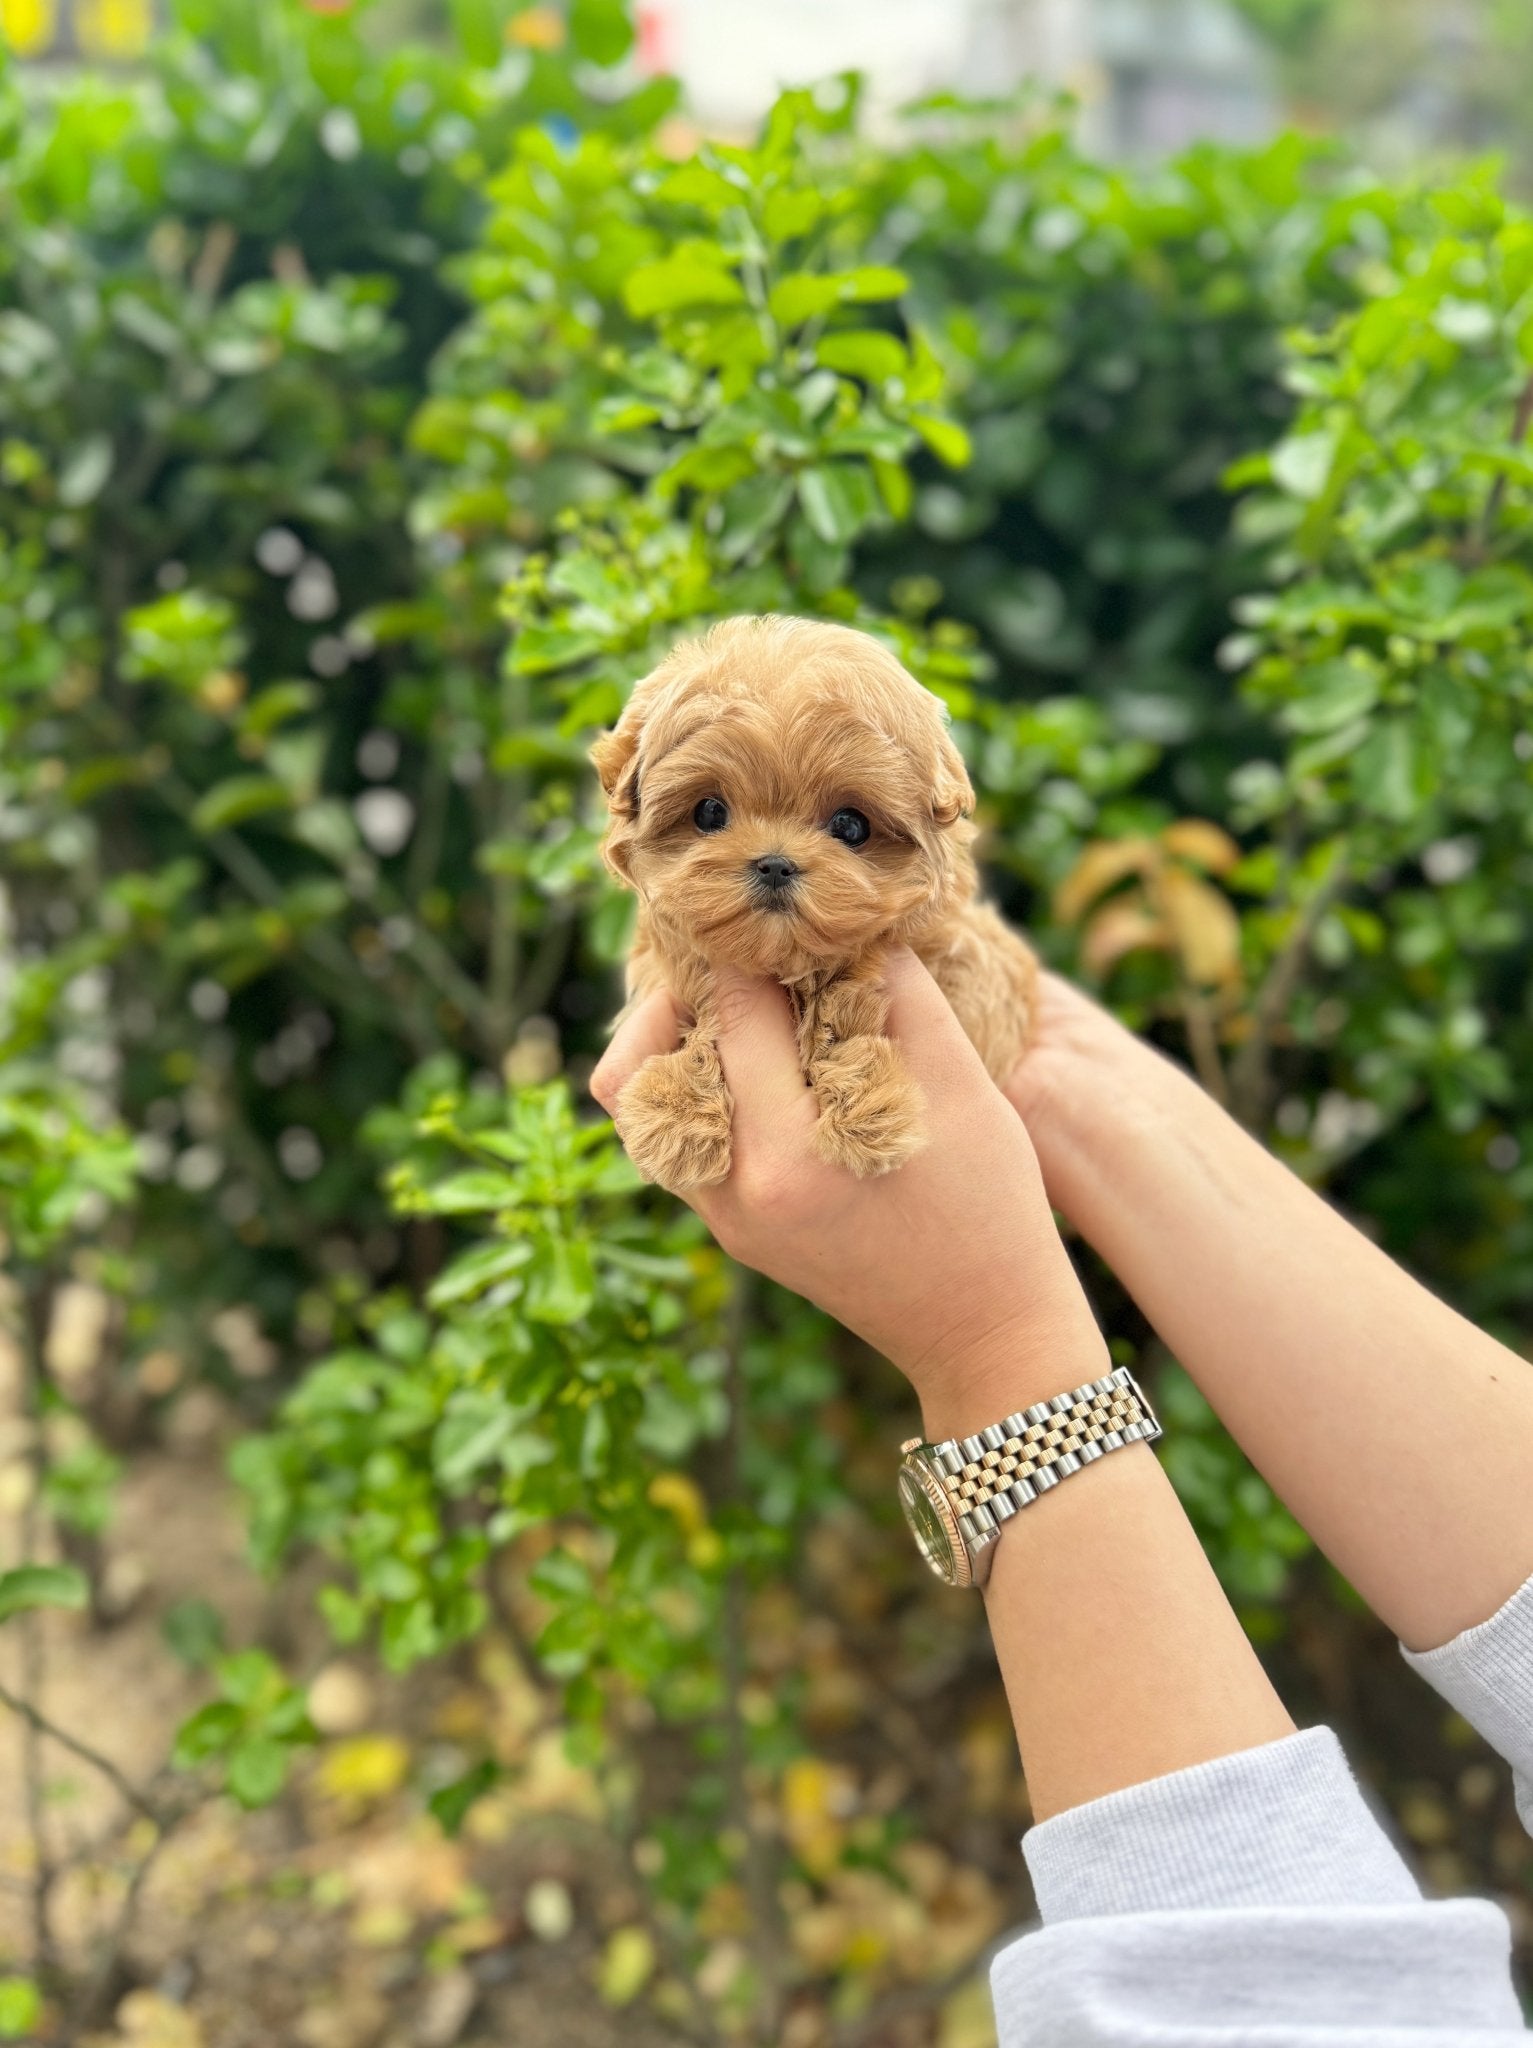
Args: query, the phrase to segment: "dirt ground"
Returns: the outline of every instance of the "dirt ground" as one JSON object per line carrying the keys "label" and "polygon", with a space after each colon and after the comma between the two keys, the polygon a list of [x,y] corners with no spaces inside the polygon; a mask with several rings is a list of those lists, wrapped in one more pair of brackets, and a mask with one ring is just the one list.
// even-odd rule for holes
{"label": "dirt ground", "polygon": [[[312,1699],[322,1738],[276,1806],[253,1816],[211,1799],[158,1855],[129,1941],[102,1986],[99,2020],[74,2033],[46,2026],[39,2038],[94,2048],[424,2048],[648,2048],[727,2039],[728,1986],[751,1942],[750,1906],[726,1885],[707,1907],[707,1948],[691,1986],[678,1981],[631,1855],[612,1834],[613,1786],[566,1761],[549,1696],[500,1639],[403,1682],[330,1652],[292,1580],[277,1599],[250,1574],[213,1411],[128,1469],[108,1547],[107,1580],[121,1617],[101,1628],[76,1615],[48,1617],[45,1710],[141,1784],[162,1764],[178,1721],[208,1696],[207,1680],[168,1652],[162,1619],[179,1600],[213,1600],[240,1641],[263,1641],[316,1678]],[[755,1682],[771,1686],[791,1668],[803,1682],[815,1759],[799,1768],[789,1805],[762,1818],[788,1832],[811,1869],[824,1848],[827,1873],[857,1816],[909,1815],[896,1884],[866,1869],[787,1889],[779,1901],[795,1989],[785,1996],[780,2048],[988,2048],[994,2037],[977,1959],[1030,1911],[1018,1839],[1027,1815],[1003,1699],[968,1604],[927,1598],[893,1565],[895,1536],[850,1521],[815,1536],[806,1582],[842,1590],[818,1606],[784,1590],[757,1600],[750,1626]],[[1408,1677],[1385,1633],[1338,1602],[1316,1573],[1276,1665],[1300,1717],[1335,1721],[1432,1889],[1490,1891],[1511,1912],[1525,1962],[1533,1950],[1533,1847],[1517,1825],[1505,1779],[1470,1734]],[[78,1968],[90,1967],[148,1835],[140,1821],[101,1854],[82,1853],[121,1820],[122,1802],[100,1776],[50,1743],[43,1786],[51,1856],[82,1858],[59,1899],[61,1942]],[[0,1972],[26,1967],[32,1861],[19,1722],[0,1709]],[[516,1767],[451,1842],[424,1809],[420,1781],[446,1781],[487,1748]],[[13,1557],[17,1503],[0,1490],[0,1552]],[[17,1684],[15,1641],[0,1643],[0,1683]],[[708,2027],[697,2023],[697,1988],[710,2000]]]}
{"label": "dirt ground", "polygon": [[[697,2036],[692,1992],[666,1980],[666,1956],[653,1942],[641,1998],[626,1991],[617,1960],[654,1921],[631,1861],[609,1832],[609,1788],[565,1759],[552,1693],[536,1684],[504,1643],[490,1638],[448,1667],[392,1681],[364,1660],[329,1655],[291,1580],[277,1599],[248,1569],[237,1503],[223,1478],[216,1415],[173,1447],[135,1458],[122,1484],[106,1569],[124,1613],[104,1629],[75,1614],[47,1616],[44,1708],[139,1785],[161,1768],[178,1723],[210,1694],[206,1678],[169,1654],[162,1624],[178,1601],[211,1600],[226,1616],[231,1640],[264,1641],[315,1679],[311,1704],[323,1737],[275,1808],[250,1816],[214,1798],[159,1853],[95,2025],[78,2036],[84,2048],[449,2048],[456,2042],[547,2048],[653,2048]],[[948,1844],[914,1841],[907,1859],[922,1906],[866,1876],[794,1901],[796,1949],[831,1972],[860,1946],[866,1991],[833,2018],[820,1996],[786,2000],[785,2048],[854,2041],[984,2048],[992,2036],[981,1976],[962,1967],[1028,1908],[1016,1837],[1025,1816],[998,1685],[990,1678],[949,1756],[927,1739],[916,1704],[881,1700],[872,1747],[857,1728],[869,1696],[834,1628],[767,1601],[751,1619],[762,1657],[808,1659],[811,1726],[847,1757],[799,1778],[828,1812],[868,1772],[871,1808],[925,1800],[933,1772],[961,1788]],[[82,1861],[57,1898],[60,1945],[77,1972],[91,1969],[151,1833],[142,1821],[122,1832],[123,1801],[100,1774],[48,1742],[43,1786],[52,1861]],[[27,1966],[34,1853],[27,1820],[21,1724],[0,1709],[0,1974]],[[514,1780],[479,1803],[456,1842],[424,1811],[420,1779],[444,1781],[485,1748],[516,1761]],[[709,1996],[725,1991],[749,1944],[737,1901],[723,1897],[697,1978]],[[903,1969],[876,2032],[866,2033],[858,2013],[892,1978],[871,1953],[914,1934],[936,1992],[913,1997]],[[995,1806],[996,1829],[978,1868],[964,1863],[979,1801]],[[926,1683],[966,1655],[961,1643],[925,1641]],[[825,1534],[821,1569],[839,1577],[847,1535]],[[18,1686],[15,1640],[0,1645],[0,1683]],[[15,1505],[0,1526],[0,1556],[15,1557]],[[40,2039],[77,2039],[46,2025]]]}

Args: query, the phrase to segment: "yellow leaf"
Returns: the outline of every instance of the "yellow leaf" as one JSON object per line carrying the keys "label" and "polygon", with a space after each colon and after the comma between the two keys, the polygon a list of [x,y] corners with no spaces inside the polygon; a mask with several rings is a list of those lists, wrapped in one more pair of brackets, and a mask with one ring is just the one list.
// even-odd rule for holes
{"label": "yellow leaf", "polygon": [[610,1937],[603,1951],[598,1970],[598,1991],[605,2004],[616,2007],[628,2005],[638,1996],[653,1973],[656,1957],[653,1940],[645,1929],[637,1925],[619,1928]]}
{"label": "yellow leaf", "polygon": [[149,46],[154,26],[152,0],[77,0],[75,15],[76,36],[85,55],[91,59],[132,60],[141,57]]}
{"label": "yellow leaf", "polygon": [[657,1474],[651,1481],[646,1495],[651,1504],[671,1512],[688,1535],[694,1534],[706,1526],[708,1519],[707,1507],[701,1491],[692,1479],[682,1473],[671,1471]]}
{"label": "yellow leaf", "polygon": [[557,10],[547,6],[535,6],[512,18],[506,29],[506,39],[514,45],[542,52],[558,51],[565,39],[565,22]]}
{"label": "yellow leaf", "polygon": [[52,46],[57,30],[57,0],[0,0],[0,37],[15,54],[25,58],[43,54]]}
{"label": "yellow leaf", "polygon": [[812,1874],[823,1875],[838,1863],[846,1838],[842,1819],[855,1802],[855,1785],[849,1773],[818,1758],[807,1757],[793,1760],[782,1773],[781,1804],[784,1834],[797,1857]]}
{"label": "yellow leaf", "polygon": [[1185,819],[1168,826],[1161,835],[1161,844],[1166,852],[1214,874],[1226,874],[1241,858],[1240,847],[1221,827],[1209,821],[1198,819]]}
{"label": "yellow leaf", "polygon": [[1156,893],[1176,950],[1191,981],[1204,987],[1232,985],[1240,980],[1240,927],[1237,914],[1227,898],[1209,884],[1181,869],[1168,869],[1158,878]]}
{"label": "yellow leaf", "polygon": [[392,1795],[404,1781],[410,1766],[410,1749],[398,1738],[386,1735],[362,1735],[332,1745],[320,1763],[316,1776],[320,1788],[333,1798],[361,1806],[377,1804]]}
{"label": "yellow leaf", "polygon": [[1055,914],[1063,923],[1075,923],[1096,900],[1128,875],[1145,872],[1156,864],[1158,856],[1154,843],[1140,836],[1120,840],[1092,842],[1085,847],[1074,867],[1056,891],[1054,902]]}
{"label": "yellow leaf", "polygon": [[995,2048],[997,2038],[993,2004],[985,1974],[980,1972],[944,2002],[940,2015],[937,2036],[938,2048]]}
{"label": "yellow leaf", "polygon": [[1103,974],[1127,953],[1145,948],[1162,949],[1167,945],[1169,936],[1165,923],[1135,902],[1114,902],[1095,913],[1086,929],[1081,951],[1083,965],[1094,974]]}

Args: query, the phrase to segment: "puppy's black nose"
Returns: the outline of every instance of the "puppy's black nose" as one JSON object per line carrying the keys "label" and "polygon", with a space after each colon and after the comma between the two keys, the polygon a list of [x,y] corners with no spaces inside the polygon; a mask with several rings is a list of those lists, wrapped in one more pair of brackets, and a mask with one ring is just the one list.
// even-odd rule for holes
{"label": "puppy's black nose", "polygon": [[751,865],[760,886],[771,891],[780,891],[788,887],[800,872],[798,867],[787,855],[773,854],[756,858]]}

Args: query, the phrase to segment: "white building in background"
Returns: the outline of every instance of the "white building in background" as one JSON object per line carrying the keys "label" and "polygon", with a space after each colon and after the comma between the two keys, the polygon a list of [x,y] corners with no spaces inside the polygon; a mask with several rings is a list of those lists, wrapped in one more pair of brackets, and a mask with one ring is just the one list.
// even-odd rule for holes
{"label": "white building in background", "polygon": [[813,82],[847,68],[865,73],[874,117],[924,93],[950,88],[981,97],[1004,93],[1027,77],[1074,94],[1081,101],[1083,137],[1089,145],[1114,154],[1160,153],[1199,138],[1258,141],[1278,125],[1279,107],[1264,47],[1227,0],[641,0],[643,48],[652,68],[673,70],[683,79],[691,108],[707,127],[730,132],[749,130],[781,86]]}

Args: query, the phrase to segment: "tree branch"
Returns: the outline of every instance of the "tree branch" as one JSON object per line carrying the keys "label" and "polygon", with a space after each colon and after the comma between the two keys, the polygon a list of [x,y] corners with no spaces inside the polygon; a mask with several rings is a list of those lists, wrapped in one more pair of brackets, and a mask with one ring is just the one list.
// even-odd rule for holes
{"label": "tree branch", "polygon": [[1275,1028],[1285,1014],[1305,968],[1316,928],[1346,882],[1348,848],[1343,840],[1334,856],[1329,870],[1311,894],[1270,965],[1252,1007],[1252,1030],[1232,1063],[1230,1073],[1230,1104],[1247,1129],[1258,1130],[1266,1118],[1272,1087],[1270,1059]]}
{"label": "tree branch", "polygon": [[38,1736],[51,1740],[105,1777],[124,1800],[158,1827],[164,1827],[165,1817],[132,1783],[115,1763],[54,1722],[29,1700],[19,1696],[0,1682],[0,1703],[18,1716]]}

